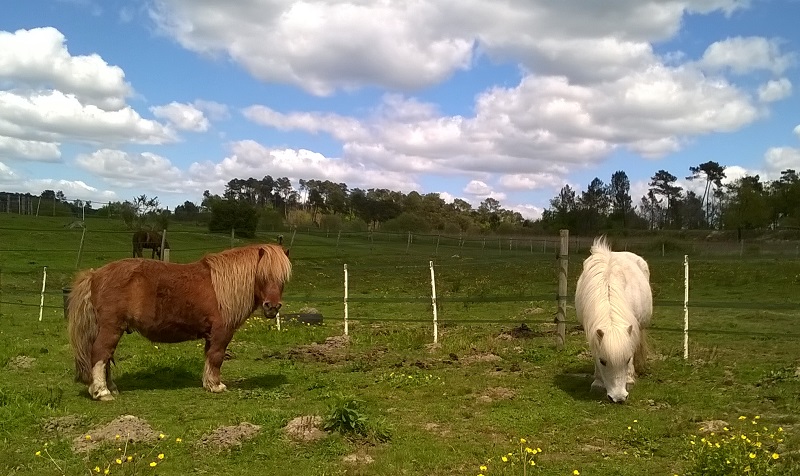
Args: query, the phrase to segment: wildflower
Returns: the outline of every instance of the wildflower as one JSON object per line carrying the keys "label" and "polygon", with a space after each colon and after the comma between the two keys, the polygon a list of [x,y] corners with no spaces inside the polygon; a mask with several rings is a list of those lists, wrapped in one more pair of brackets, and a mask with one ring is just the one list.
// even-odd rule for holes
{"label": "wildflower", "polygon": [[754,419],[760,419],[760,417],[761,416],[758,415],[754,416]]}
{"label": "wildflower", "polygon": [[41,456],[41,451],[38,451],[34,454],[37,456]]}
{"label": "wildflower", "polygon": [[182,438],[178,437],[175,441],[178,443],[182,442]]}
{"label": "wildflower", "polygon": [[520,443],[523,444],[527,442],[525,438],[520,438]]}
{"label": "wildflower", "polygon": [[161,453],[156,457],[160,460],[163,460],[164,459],[164,455],[165,454]]}
{"label": "wildflower", "polygon": [[772,459],[776,460],[780,457],[778,453],[774,453],[771,455]]}
{"label": "wildflower", "polygon": [[746,416],[739,416],[739,418],[737,419],[741,420],[745,420],[746,418]]}
{"label": "wildflower", "polygon": [[782,432],[784,431],[782,427],[779,427],[778,430],[778,432]]}
{"label": "wildflower", "polygon": [[158,463],[154,461],[150,463],[150,467],[153,467],[157,466]]}
{"label": "wildflower", "polygon": [[502,456],[501,460],[504,462],[507,462],[508,460],[509,459],[505,456]]}
{"label": "wildflower", "polygon": [[91,435],[87,434],[86,436],[85,434],[85,439],[87,440],[91,440]]}
{"label": "wildflower", "polygon": [[110,469],[108,468],[106,468],[103,473],[106,475],[110,473]]}
{"label": "wildflower", "polygon": [[162,433],[160,434],[159,434],[158,438],[161,439],[163,439],[165,436],[166,435]]}
{"label": "wildflower", "polygon": [[100,472],[100,470],[99,466],[96,466],[94,469],[95,472],[98,473]]}
{"label": "wildflower", "polygon": [[756,456],[756,454],[754,453],[750,453],[749,456],[750,459],[754,459]]}
{"label": "wildflower", "polygon": [[118,457],[115,461],[116,464],[120,465],[122,464],[122,460],[119,458]]}
{"label": "wildflower", "polygon": [[530,463],[531,466],[535,466],[535,461],[533,460],[531,460]]}
{"label": "wildflower", "polygon": [[115,439],[118,440],[122,437],[118,434],[116,436],[115,434]]}
{"label": "wildflower", "polygon": [[133,458],[132,456],[127,456],[126,460],[128,461],[126,462],[131,462]]}
{"label": "wildflower", "polygon": [[480,471],[487,471],[487,466],[483,465],[482,465],[479,467]]}
{"label": "wildflower", "polygon": [[541,453],[542,451],[542,449],[537,447],[536,452]]}
{"label": "wildflower", "polygon": [[634,418],[633,423],[637,423],[638,421],[639,420],[635,419]]}
{"label": "wildflower", "polygon": [[577,469],[573,471],[573,475],[578,476],[580,475],[580,473]]}
{"label": "wildflower", "polygon": [[535,454],[535,451],[529,447],[526,447],[525,449],[526,453],[533,454]]}

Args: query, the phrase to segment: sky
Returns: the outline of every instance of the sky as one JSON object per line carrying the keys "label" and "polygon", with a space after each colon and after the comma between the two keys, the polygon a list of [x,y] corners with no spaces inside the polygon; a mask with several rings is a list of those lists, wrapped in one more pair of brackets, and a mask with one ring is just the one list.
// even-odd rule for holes
{"label": "sky", "polygon": [[204,190],[221,195],[231,178],[289,177],[297,189],[300,179],[329,180],[356,188],[438,193],[448,202],[458,197],[476,206],[490,197],[527,218],[537,218],[565,184],[580,192],[596,177],[608,184],[615,170],[627,172],[635,205],[646,192],[650,178],[661,168],[677,176],[682,187],[702,190],[701,183],[686,181],[690,167],[711,160],[726,166],[729,181],[750,173],[772,181],[786,168],[800,169],[800,101],[797,94],[800,0],[611,0],[602,2],[570,0],[236,0],[3,0],[0,4],[0,190],[38,194],[47,189],[63,191],[69,200],[122,201],[144,194],[173,209],[188,200],[200,204]]}

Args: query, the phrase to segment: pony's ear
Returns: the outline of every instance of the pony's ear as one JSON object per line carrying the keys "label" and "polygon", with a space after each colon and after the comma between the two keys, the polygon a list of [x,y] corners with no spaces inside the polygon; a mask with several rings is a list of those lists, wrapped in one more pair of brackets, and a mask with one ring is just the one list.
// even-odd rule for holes
{"label": "pony's ear", "polygon": [[630,325],[627,330],[629,335],[632,335],[633,327],[633,325]]}
{"label": "pony's ear", "polygon": [[258,252],[259,252],[258,256],[259,260],[262,258],[265,253],[265,251],[263,247],[259,247]]}
{"label": "pony's ear", "polygon": [[603,341],[602,340],[604,336],[604,333],[602,329],[597,329],[596,333],[599,341]]}
{"label": "pony's ear", "polygon": [[288,248],[284,248],[284,252],[287,257],[289,257],[290,251]]}

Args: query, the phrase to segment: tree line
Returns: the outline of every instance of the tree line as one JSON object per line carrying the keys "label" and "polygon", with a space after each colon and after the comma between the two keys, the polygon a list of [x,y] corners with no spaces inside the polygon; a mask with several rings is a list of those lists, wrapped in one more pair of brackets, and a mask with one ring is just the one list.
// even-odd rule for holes
{"label": "tree line", "polygon": [[[129,201],[109,203],[93,210],[91,202],[68,201],[62,192],[44,191],[41,196],[70,210],[123,219],[131,228],[148,227],[166,229],[170,220],[191,221],[207,224],[211,232],[229,232],[233,229],[242,236],[252,236],[258,230],[280,230],[297,227],[352,231],[380,230],[390,232],[441,232],[446,234],[517,233],[552,233],[565,228],[583,236],[611,230],[701,229],[738,231],[781,227],[800,228],[800,178],[794,169],[786,169],[777,180],[763,180],[757,175],[750,175],[726,182],[726,167],[712,160],[689,168],[686,180],[699,182],[701,193],[678,186],[678,177],[661,168],[650,179],[647,193],[637,199],[631,196],[630,181],[625,171],[615,171],[607,184],[596,176],[581,193],[566,184],[552,200],[539,219],[526,219],[518,212],[503,208],[498,200],[487,197],[476,207],[461,198],[448,203],[436,193],[421,194],[415,191],[407,193],[381,188],[349,188],[347,184],[315,179],[300,179],[296,190],[288,177],[234,178],[227,183],[222,195],[212,194],[206,189],[199,204],[187,201],[170,211],[160,207],[157,197],[138,196]],[[0,204],[4,198],[9,203],[11,195],[0,191]]]}

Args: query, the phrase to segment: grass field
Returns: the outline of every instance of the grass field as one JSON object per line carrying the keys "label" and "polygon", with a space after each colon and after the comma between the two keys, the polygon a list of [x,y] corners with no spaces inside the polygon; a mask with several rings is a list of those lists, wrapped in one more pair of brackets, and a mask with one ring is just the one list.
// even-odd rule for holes
{"label": "grass field", "polygon": [[[592,361],[570,306],[565,349],[555,350],[554,324],[557,284],[555,250],[537,238],[508,247],[503,239],[463,246],[429,237],[409,245],[404,237],[288,234],[295,274],[285,291],[284,314],[314,306],[325,316],[321,327],[286,323],[279,332],[273,322],[252,317],[235,336],[221,374],[229,391],[215,396],[201,389],[202,349],[198,342],[155,346],[135,334],[124,336],[117,350],[114,374],[121,393],[114,402],[91,402],[84,386],[73,382],[73,367],[63,320],[62,291],[76,271],[131,255],[130,233],[118,221],[89,220],[78,264],[82,230],[65,227],[71,219],[0,216],[0,475],[97,474],[387,475],[600,475],[736,474],[698,470],[699,449],[723,435],[744,436],[744,458],[754,474],[800,474],[800,329],[800,261],[794,258],[691,257],[691,331],[688,361],[683,359],[683,255],[653,246],[642,251],[650,266],[656,304],[648,373],[639,379],[625,405],[610,405],[601,394],[590,392]],[[209,235],[199,228],[175,225],[169,231],[172,261],[187,262],[231,245],[231,237]],[[332,430],[318,440],[298,443],[283,430],[293,418],[317,414],[339,424],[351,417],[363,426],[361,435]],[[432,346],[430,260],[435,261],[440,343]],[[349,272],[350,340],[343,340],[343,264]],[[706,461],[733,459],[743,452],[723,443],[705,450]],[[571,257],[569,275],[571,293],[587,251],[584,247]],[[125,444],[114,432],[144,428],[143,440]],[[43,266],[48,266],[44,314],[38,321]],[[110,433],[106,425],[124,414],[139,418]],[[243,422],[261,427],[252,437],[228,448],[223,446],[250,432]],[[712,437],[699,429],[721,420]],[[274,233],[260,239],[274,242]]]}

